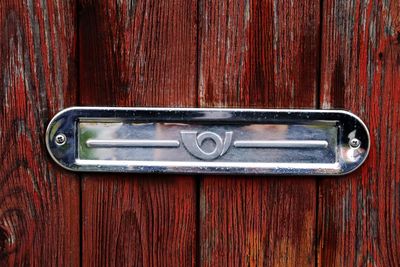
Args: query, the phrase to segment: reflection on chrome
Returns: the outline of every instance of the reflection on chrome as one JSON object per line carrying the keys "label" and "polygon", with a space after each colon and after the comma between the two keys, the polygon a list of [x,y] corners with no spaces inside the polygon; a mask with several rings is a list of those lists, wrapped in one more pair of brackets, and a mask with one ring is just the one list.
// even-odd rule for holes
{"label": "reflection on chrome", "polygon": [[99,148],[126,147],[179,147],[180,143],[176,140],[125,140],[119,139],[115,140],[97,139],[89,139],[86,141],[86,145],[91,148]]}
{"label": "reflection on chrome", "polygon": [[[339,175],[355,170],[367,157],[369,149],[369,134],[367,128],[359,118],[345,111],[290,110],[191,109],[133,108],[84,108],[78,107],[65,110],[56,115],[49,124],[46,135],[46,144],[51,155],[56,162],[68,169],[78,171],[131,172],[212,173],[274,174],[309,175]],[[55,138],[61,134],[65,135],[67,141],[62,145],[57,145]],[[360,142],[359,146],[350,146],[350,141],[356,138]]]}
{"label": "reflection on chrome", "polygon": [[238,148],[327,148],[328,146],[328,142],[324,140],[279,140],[267,141],[261,140],[258,140],[254,141],[236,141],[234,142],[234,146]]}

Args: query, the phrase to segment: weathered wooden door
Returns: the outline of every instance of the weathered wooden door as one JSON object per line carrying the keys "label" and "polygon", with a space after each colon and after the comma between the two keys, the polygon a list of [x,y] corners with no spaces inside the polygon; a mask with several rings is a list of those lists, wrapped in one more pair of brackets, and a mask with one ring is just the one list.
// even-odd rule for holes
{"label": "weathered wooden door", "polygon": [[[400,266],[400,42],[400,1],[322,0],[286,1],[268,0],[115,0],[1,0],[0,5],[0,255],[1,266],[275,266]],[[354,173],[342,177],[318,178],[314,177],[210,176],[89,174],[78,175],[62,169],[50,160],[45,148],[44,133],[50,118],[59,110],[73,105],[120,106],[306,108],[344,108],[358,114],[370,128],[372,146],[368,161]]]}

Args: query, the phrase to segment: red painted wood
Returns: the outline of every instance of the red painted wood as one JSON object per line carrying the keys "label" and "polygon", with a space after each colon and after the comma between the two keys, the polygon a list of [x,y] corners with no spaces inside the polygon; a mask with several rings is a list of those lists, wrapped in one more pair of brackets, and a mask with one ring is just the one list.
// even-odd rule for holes
{"label": "red painted wood", "polygon": [[76,13],[75,4],[71,1],[43,1],[1,0],[0,5],[0,77],[1,84],[0,95],[0,266],[78,266],[80,253],[79,234],[79,181],[76,176],[63,170],[54,163],[47,154],[44,142],[45,127],[50,118],[59,110],[76,103]]}
{"label": "red painted wood", "polygon": [[[191,1],[177,0],[155,1],[51,1],[5,0],[0,2],[0,174],[0,266],[93,266],[169,265],[173,266],[202,265],[210,266],[231,265],[358,266],[400,266],[400,200],[399,134],[400,120],[400,5],[398,1],[353,1],[335,0],[322,2],[322,32],[320,28],[320,2],[315,0],[295,1],[252,0],[248,1]],[[247,177],[209,176],[200,178],[200,203],[196,203],[196,181],[191,177],[166,175],[85,174],[81,183],[82,217],[80,217],[80,183],[75,175],[56,166],[48,156],[43,142],[46,123],[60,109],[74,105],[226,107],[315,107],[318,100],[323,108],[343,108],[352,110],[366,121],[371,131],[372,147],[369,158],[361,169],[350,175],[338,178],[286,177]],[[319,79],[321,90],[319,100],[317,92]],[[79,49],[75,48],[79,29]]]}
{"label": "red painted wood", "polygon": [[352,174],[338,179],[323,179],[320,183],[319,191],[318,232],[319,239],[318,248],[318,266],[400,266],[400,167],[399,162],[400,153],[400,1],[355,1],[335,0],[333,1],[324,1],[323,12],[321,103],[324,108],[346,108],[361,116],[369,127],[372,141],[370,155],[363,167]]}
{"label": "red painted wood", "polygon": [[[315,107],[318,76],[320,2],[315,0],[299,1],[277,1],[256,0],[252,1],[200,1],[199,70],[199,101],[201,106],[214,107]],[[310,266],[315,263],[316,181],[313,177],[219,177],[205,177],[202,181],[200,194],[200,226],[201,266],[209,266],[275,265]]]}
{"label": "red painted wood", "polygon": [[[80,97],[82,105],[143,106],[196,106],[196,24],[197,8],[196,1],[176,0],[156,1],[91,1],[81,0],[80,5],[79,21],[80,51]],[[196,252],[196,184],[194,179],[190,177],[174,176],[103,174],[84,175],[82,186],[83,240],[83,266],[187,266],[195,264]]]}

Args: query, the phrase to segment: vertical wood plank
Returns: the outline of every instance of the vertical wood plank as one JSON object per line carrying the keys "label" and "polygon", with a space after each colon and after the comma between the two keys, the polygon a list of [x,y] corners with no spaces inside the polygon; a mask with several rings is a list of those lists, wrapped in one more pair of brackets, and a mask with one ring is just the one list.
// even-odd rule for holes
{"label": "vertical wood plank", "polygon": [[[81,0],[79,17],[80,47],[80,97],[82,105],[139,106],[195,106],[197,97],[196,86],[196,29],[197,6],[196,1],[177,0],[157,1],[140,0],[136,1],[97,1]],[[195,264],[196,252],[196,184],[192,177],[170,176],[108,174],[110,175],[85,175],[83,181],[83,196],[82,200],[83,218],[83,266],[189,266]]]}
{"label": "vertical wood plank", "polygon": [[369,157],[361,168],[352,174],[338,179],[323,179],[319,186],[318,255],[318,266],[400,266],[400,260],[400,166],[398,162],[400,153],[400,2],[395,0],[381,1],[358,1],[333,0],[324,2],[322,46],[321,95],[321,103],[324,108],[345,108],[358,114],[369,126],[372,143]]}
{"label": "vertical wood plank", "polygon": [[76,11],[74,1],[1,0],[0,5],[0,78],[1,83],[0,96],[0,266],[78,266],[80,253],[79,212],[79,181],[77,177],[63,170],[52,161],[46,152],[44,133],[48,122],[55,113],[66,106],[74,105],[76,101]]}
{"label": "vertical wood plank", "polygon": [[[245,1],[208,1],[204,0],[200,2],[199,69],[199,102],[202,107],[315,107],[318,75],[320,4],[317,0],[295,1],[251,0]],[[206,177],[202,180],[200,195],[200,230],[201,266],[253,266],[257,265],[280,266],[314,266],[315,258],[316,183],[315,178],[305,177]]]}

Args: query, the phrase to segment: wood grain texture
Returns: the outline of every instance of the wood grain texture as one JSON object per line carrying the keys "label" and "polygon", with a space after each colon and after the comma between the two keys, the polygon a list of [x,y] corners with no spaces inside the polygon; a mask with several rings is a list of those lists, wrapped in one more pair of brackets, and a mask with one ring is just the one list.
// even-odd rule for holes
{"label": "wood grain texture", "polygon": [[320,183],[318,234],[320,240],[318,246],[318,264],[322,266],[332,265],[349,266],[400,266],[400,167],[398,163],[400,148],[400,36],[400,1],[373,1],[366,3],[359,1],[328,1],[324,6],[322,57],[321,102],[325,108],[337,107],[351,110],[362,117],[369,127],[372,141],[370,155],[363,167],[351,175],[338,179],[325,179]]}
{"label": "wood grain texture", "polygon": [[323,179],[319,186],[318,247],[318,266],[400,266],[400,167],[399,162],[400,153],[400,1],[349,1],[335,0],[333,1],[324,1],[323,14],[321,100],[323,108],[346,108],[358,114],[369,126],[372,143],[369,157],[363,166],[353,174],[337,179]]}
{"label": "wood grain texture", "polygon": [[[315,107],[318,77],[320,2],[315,0],[299,1],[281,1],[255,0],[253,1],[200,1],[199,42],[199,104],[204,107]],[[316,194],[316,178],[304,177],[291,178],[285,177],[207,177],[202,180],[200,195],[200,224],[201,266],[253,266],[257,265],[278,266],[312,266],[315,260]]]}
{"label": "wood grain texture", "polygon": [[64,171],[53,163],[47,154],[44,139],[45,128],[50,118],[59,110],[67,106],[74,105],[76,100],[76,10],[74,1],[55,1],[1,0],[0,5],[0,78],[1,83],[0,96],[0,266],[78,266],[80,253],[79,236],[79,180],[75,176]]}
{"label": "wood grain texture", "polygon": [[[196,106],[196,26],[197,6],[196,1],[177,0],[159,1],[87,1],[81,0],[79,10],[80,56],[80,97],[82,105],[141,106]],[[104,174],[106,175],[84,175],[82,191],[83,226],[83,266],[189,266],[195,264],[196,254],[196,184],[194,178],[173,176]]]}

